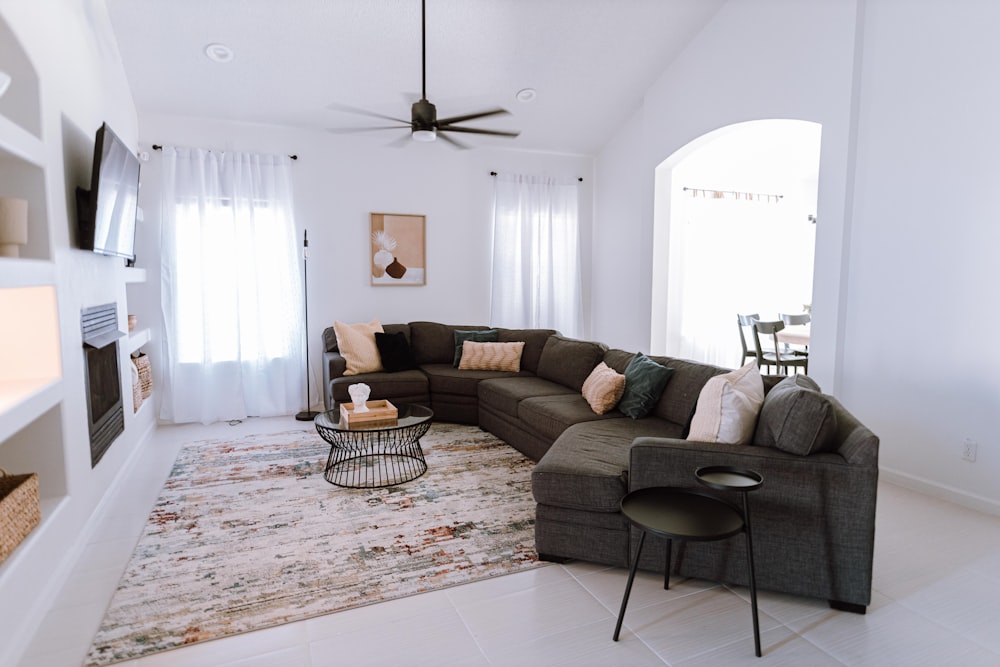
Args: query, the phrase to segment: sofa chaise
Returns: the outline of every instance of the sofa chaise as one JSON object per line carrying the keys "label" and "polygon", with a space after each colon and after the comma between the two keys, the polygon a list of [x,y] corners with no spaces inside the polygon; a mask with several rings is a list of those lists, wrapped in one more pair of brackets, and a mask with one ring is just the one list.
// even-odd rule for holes
{"label": "sofa chaise", "polygon": [[[728,465],[750,468],[762,474],[765,484],[750,496],[758,588],[828,600],[833,607],[863,613],[870,602],[878,465],[878,439],[833,397],[824,394],[805,376],[762,376],[766,395],[752,445],[735,445],[693,441],[685,438],[702,390],[711,378],[730,372],[717,366],[666,357],[648,358],[673,371],[648,415],[634,420],[615,409],[598,415],[581,393],[584,382],[600,363],[623,374],[637,354],[589,341],[569,339],[551,330],[519,330],[415,322],[383,326],[387,333],[403,335],[412,351],[415,368],[394,372],[379,371],[348,376],[333,327],[324,331],[324,392],[327,408],[348,399],[347,386],[360,381],[371,386],[371,397],[428,405],[438,420],[478,425],[538,462],[531,477],[536,504],[536,548],[543,560],[582,560],[627,568],[639,537],[619,510],[622,497],[630,491],[651,486],[698,487],[693,472],[703,465]],[[744,542],[736,538],[706,543],[675,541],[672,562],[677,575],[746,586]],[[464,370],[455,367],[456,332],[496,332],[494,341],[524,341],[519,371]],[[643,549],[640,568],[663,572],[665,540],[653,540]]]}

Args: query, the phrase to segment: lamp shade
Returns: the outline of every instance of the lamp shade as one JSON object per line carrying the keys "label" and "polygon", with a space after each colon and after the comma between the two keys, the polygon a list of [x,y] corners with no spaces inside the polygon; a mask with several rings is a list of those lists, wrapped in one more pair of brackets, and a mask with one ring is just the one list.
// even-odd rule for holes
{"label": "lamp shade", "polygon": [[0,196],[0,257],[19,257],[19,246],[27,244],[27,201],[22,199]]}

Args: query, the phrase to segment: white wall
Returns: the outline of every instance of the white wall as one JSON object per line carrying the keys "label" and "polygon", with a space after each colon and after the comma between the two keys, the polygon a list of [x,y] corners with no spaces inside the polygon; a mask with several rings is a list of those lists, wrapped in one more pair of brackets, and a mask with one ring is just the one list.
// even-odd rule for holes
{"label": "white wall", "polygon": [[[827,0],[805,3],[788,0],[731,1],[649,89],[642,108],[599,154],[594,246],[612,232],[637,250],[628,254],[595,253],[593,311],[617,316],[595,318],[593,335],[612,344],[649,345],[646,323],[653,270],[642,256],[651,242],[654,165],[697,136],[732,123],[761,118],[795,118],[823,124],[810,373],[882,438],[880,461],[884,474],[920,489],[1000,513],[1000,489],[993,481],[1000,472],[995,414],[1000,413],[1000,350],[981,341],[997,329],[1000,316],[985,294],[999,282],[995,252],[999,233],[992,196],[998,172],[1000,90],[989,84],[1000,49],[991,32],[1000,17],[1000,6],[980,0],[949,3],[896,0]],[[979,442],[978,462],[969,464],[959,457],[966,436]],[[630,331],[618,319],[634,313],[640,329]],[[621,269],[628,263],[638,263],[641,270]],[[618,275],[618,283],[597,278]]]}
{"label": "white wall", "polygon": [[[293,167],[296,215],[299,228],[308,230],[310,249],[308,270],[310,363],[316,377],[320,379],[321,333],[336,320],[356,322],[377,318],[384,323],[430,320],[458,324],[487,324],[489,315],[493,170],[581,178],[581,221],[586,239],[591,237],[593,162],[589,157],[494,149],[457,150],[442,142],[391,148],[384,146],[397,137],[391,133],[371,133],[349,136],[297,129],[142,114],[140,121],[140,145],[151,154],[144,168],[140,200],[148,214],[139,231],[139,264],[156,273],[161,152],[151,150],[151,144],[196,146],[216,150],[287,153],[299,156]],[[427,286],[374,287],[369,284],[369,216],[370,212],[426,214]],[[159,278],[151,274],[149,303],[158,303]],[[313,394],[314,403],[323,401],[319,382]],[[158,318],[158,312],[144,315]]]}

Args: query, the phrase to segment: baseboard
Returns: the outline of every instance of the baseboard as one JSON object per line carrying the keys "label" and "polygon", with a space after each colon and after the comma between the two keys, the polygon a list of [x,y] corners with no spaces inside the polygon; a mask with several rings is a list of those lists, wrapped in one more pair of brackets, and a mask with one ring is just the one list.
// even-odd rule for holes
{"label": "baseboard", "polygon": [[1000,501],[988,498],[962,490],[892,469],[880,467],[880,479],[924,494],[960,505],[964,507],[993,515],[1000,516]]}

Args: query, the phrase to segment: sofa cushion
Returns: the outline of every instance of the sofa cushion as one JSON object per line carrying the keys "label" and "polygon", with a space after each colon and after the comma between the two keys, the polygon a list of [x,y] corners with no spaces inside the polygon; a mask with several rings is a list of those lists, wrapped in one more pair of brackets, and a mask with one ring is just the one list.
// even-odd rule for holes
{"label": "sofa cushion", "polygon": [[351,402],[347,389],[350,385],[361,382],[368,384],[371,388],[370,400],[383,399],[406,399],[412,401],[427,401],[429,397],[429,385],[427,376],[419,370],[408,370],[392,373],[383,371],[361,374],[354,376],[343,376],[332,379],[330,383],[331,399],[335,402]]}
{"label": "sofa cushion", "polygon": [[478,386],[478,397],[481,405],[489,405],[492,410],[505,414],[512,418],[516,418],[518,414],[518,405],[523,399],[551,395],[575,395],[573,391],[561,385],[542,378],[531,376],[523,376],[482,380]]}
{"label": "sofa cushion", "polygon": [[523,341],[525,344],[521,359],[521,369],[537,374],[538,365],[544,346],[550,336],[559,333],[553,329],[510,329],[498,328],[498,342],[508,342]]}
{"label": "sofa cushion", "polygon": [[374,336],[375,332],[383,332],[382,324],[376,319],[368,323],[350,324],[335,321],[334,326],[339,351],[346,361],[345,375],[356,375],[360,373],[373,372],[382,369],[381,360]]}
{"label": "sofa cushion", "polygon": [[524,341],[508,342],[479,342],[468,340],[463,343],[463,352],[459,366],[459,370],[491,370],[496,371],[519,372],[521,367],[521,357],[524,346]]}
{"label": "sofa cushion", "polygon": [[749,444],[753,439],[758,416],[764,399],[764,388],[756,360],[752,360],[739,369],[709,379],[700,393],[687,440],[703,442],[717,442],[729,444]]}
{"label": "sofa cushion", "polygon": [[478,396],[478,385],[482,380],[501,378],[516,377],[516,374],[502,371],[474,370],[462,370],[452,367],[450,362],[445,364],[427,364],[420,367],[427,376],[431,395],[454,395],[469,396],[475,402]]}
{"label": "sofa cushion", "polygon": [[454,342],[453,363],[453,367],[459,368],[465,341],[488,342],[493,342],[497,341],[498,333],[497,329],[477,330],[464,330],[456,329],[453,334]]}
{"label": "sofa cushion", "polygon": [[568,427],[585,421],[609,419],[624,419],[620,412],[613,411],[603,415],[595,414],[581,393],[574,393],[526,398],[519,403],[517,417],[528,429],[551,441],[559,437]]}
{"label": "sofa cushion", "polygon": [[602,359],[607,348],[600,343],[571,339],[553,334],[546,342],[538,366],[538,376],[561,384],[577,392],[581,392],[583,383],[592,371]]}
{"label": "sofa cushion", "polygon": [[395,372],[415,369],[417,366],[407,339],[403,332],[390,333],[374,332],[375,340],[384,370],[391,372]]}
{"label": "sofa cushion", "polygon": [[409,322],[410,334],[410,344],[418,365],[446,363],[452,364],[455,354],[455,344],[454,333],[455,329],[470,330],[484,330],[489,327],[472,325],[464,326],[456,326],[424,321]]}
{"label": "sofa cushion", "polygon": [[674,370],[652,360],[640,352],[635,354],[624,372],[625,383],[624,392],[618,407],[621,412],[632,419],[639,419],[649,414],[657,404]]}
{"label": "sofa cushion", "polygon": [[686,424],[694,414],[700,393],[707,382],[712,377],[726,373],[727,369],[707,364],[667,357],[653,356],[649,358],[673,369],[672,375],[652,414],[678,424]]}
{"label": "sofa cushion", "polygon": [[805,375],[796,374],[783,380],[768,392],[762,405],[753,444],[775,447],[784,451],[804,456],[817,452],[828,451],[834,447],[837,424],[835,409],[829,399],[821,393],[817,384]]}
{"label": "sofa cushion", "polygon": [[596,414],[605,414],[617,406],[625,390],[625,376],[609,367],[602,361],[595,368],[584,382],[582,388],[582,395]]}

